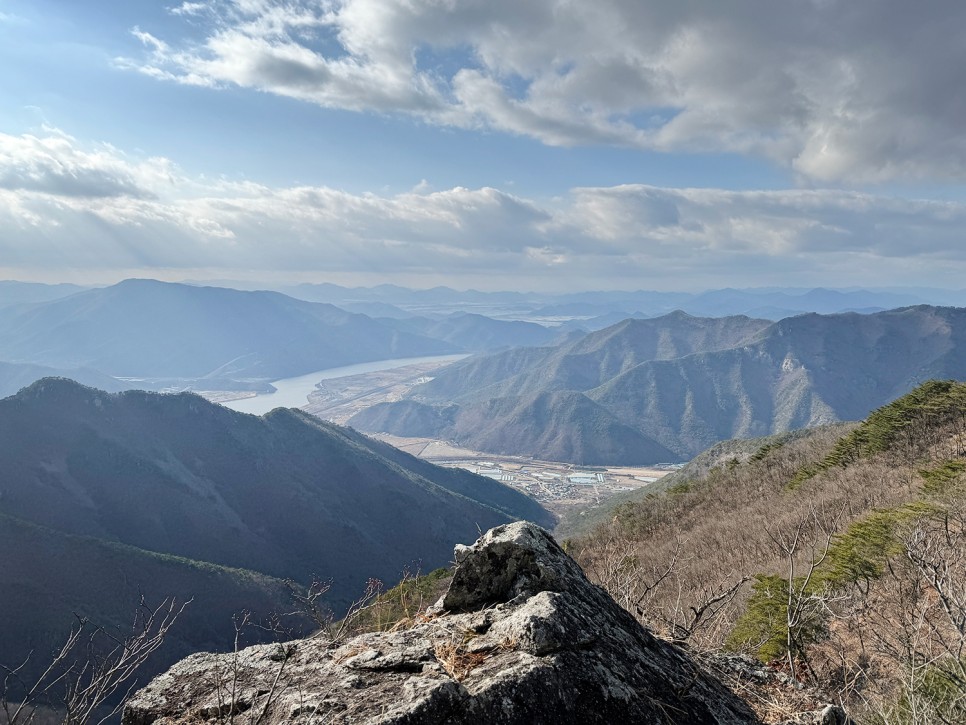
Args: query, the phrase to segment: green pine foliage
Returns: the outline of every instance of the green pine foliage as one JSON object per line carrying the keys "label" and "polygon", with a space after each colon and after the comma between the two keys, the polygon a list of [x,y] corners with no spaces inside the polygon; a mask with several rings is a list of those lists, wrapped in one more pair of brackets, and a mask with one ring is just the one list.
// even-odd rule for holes
{"label": "green pine foliage", "polygon": [[784,576],[759,574],[755,578],[745,614],[739,620],[726,641],[726,648],[738,651],[753,649],[760,660],[766,663],[786,655],[790,643],[794,655],[798,657],[811,645],[823,639],[827,632],[827,622],[817,601],[812,596],[820,586],[802,576],[792,579],[792,606],[799,611],[793,618],[791,637],[789,637],[789,581]]}
{"label": "green pine foliage", "polygon": [[796,488],[819,473],[835,467],[846,467],[855,462],[886,451],[915,426],[931,426],[940,425],[955,417],[963,418],[966,410],[966,384],[950,380],[931,380],[922,384],[909,393],[872,412],[864,422],[850,433],[842,437],[833,449],[822,461],[803,466],[789,483],[789,488]]}
{"label": "green pine foliage", "polygon": [[693,483],[690,481],[683,481],[683,482],[675,484],[666,489],[667,496],[675,496],[685,494],[691,490]]}
{"label": "green pine foliage", "polygon": [[859,428],[843,438],[826,460],[827,465],[847,465],[851,462],[886,450],[897,441],[900,435],[915,423],[926,420],[939,423],[953,414],[958,414],[966,408],[966,385],[952,380],[931,380],[922,384],[906,395],[874,411]]}
{"label": "green pine foliage", "polygon": [[785,654],[787,638],[788,582],[783,576],[759,574],[755,576],[751,595],[748,601],[746,612],[737,623],[726,641],[726,647],[735,651],[753,650],[764,663],[781,657]]}
{"label": "green pine foliage", "polygon": [[920,474],[924,480],[923,492],[932,496],[940,496],[948,494],[962,485],[962,476],[966,469],[966,461],[954,459],[945,461],[937,467],[920,470]]}
{"label": "green pine foliage", "polygon": [[836,589],[852,584],[866,583],[881,576],[884,568],[890,558],[899,556],[904,552],[903,538],[917,519],[935,512],[936,508],[922,500],[891,509],[877,510],[852,523],[845,532],[834,538],[825,559],[816,571],[815,582]]}
{"label": "green pine foliage", "polygon": [[[889,560],[903,554],[905,537],[918,520],[941,512],[941,507],[932,500],[951,491],[966,470],[966,460],[951,459],[919,471],[924,482],[921,498],[896,507],[875,510],[853,522],[845,531],[833,537],[827,552],[815,569],[801,596],[808,597],[822,590],[840,591],[852,584],[867,587],[871,581],[880,577]],[[793,491],[822,471],[845,467],[878,453],[886,452],[916,423],[940,424],[966,411],[966,384],[949,381],[929,381],[905,396],[873,412],[866,421],[841,438],[822,460],[802,465],[787,486]],[[787,652],[787,615],[788,581],[779,577],[758,575],[744,615],[738,621],[727,642],[734,649],[754,649],[758,657],[766,662]],[[825,626],[820,622],[808,621],[808,632],[794,633],[796,639],[808,642]],[[769,444],[762,447],[748,462],[760,462],[779,445]],[[797,591],[801,589],[804,579],[794,581]]]}
{"label": "green pine foliage", "polygon": [[[862,423],[810,430],[799,437],[720,443],[663,482],[663,490],[624,501],[591,535],[572,541],[572,550],[591,575],[656,631],[678,636],[709,594],[725,592],[743,577],[751,580],[701,628],[686,630],[691,647],[715,650],[723,647],[753,655],[767,662],[788,657],[793,675],[818,683],[866,722],[913,725],[935,722],[966,722],[966,663],[960,664],[959,612],[966,546],[966,382],[932,381],[873,413]],[[671,561],[672,574],[658,580]],[[624,571],[632,556],[634,571]]]}
{"label": "green pine foliage", "polygon": [[[794,590],[806,599],[827,592],[839,592],[851,585],[859,585],[866,589],[871,581],[880,577],[889,560],[904,554],[904,537],[919,519],[939,513],[941,509],[928,500],[917,500],[900,506],[873,511],[855,521],[843,532],[833,537],[827,551],[807,581],[801,576],[793,580]],[[780,576],[758,575],[745,612],[738,621],[728,640],[728,647],[737,650],[752,650],[765,663],[787,653],[788,580]],[[817,611],[807,617],[793,634],[793,641],[800,642],[803,647],[818,641],[826,626],[824,613]],[[948,461],[927,472],[933,480],[949,481],[959,475],[966,467],[961,461]]]}
{"label": "green pine foliage", "polygon": [[768,455],[781,449],[788,440],[789,436],[783,435],[777,437],[761,446],[757,451],[750,456],[749,463],[758,463],[764,460]]}

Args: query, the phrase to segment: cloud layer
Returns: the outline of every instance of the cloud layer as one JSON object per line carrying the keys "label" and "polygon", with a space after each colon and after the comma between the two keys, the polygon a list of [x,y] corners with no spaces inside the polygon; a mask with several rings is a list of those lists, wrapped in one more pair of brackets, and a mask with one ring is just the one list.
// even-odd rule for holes
{"label": "cloud layer", "polygon": [[591,4],[566,0],[332,0],[203,0],[186,2],[171,11],[203,39],[158,38],[149,28],[134,30],[145,46],[145,57],[120,59],[119,63],[162,79],[213,87],[235,85],[341,109],[410,114],[433,124],[496,130],[528,136],[553,145],[610,144],[667,151],[725,151],[765,156],[818,183],[864,183],[899,179],[962,180],[966,174],[966,43],[962,42],[966,5],[958,0],[800,0],[777,2],[770,0],[597,0]]}
{"label": "cloud layer", "polygon": [[962,243],[966,204],[895,199],[850,192],[801,190],[757,192],[704,189],[669,189],[640,185],[574,189],[562,199],[526,199],[494,188],[414,191],[397,195],[351,194],[330,188],[303,186],[276,188],[248,182],[209,181],[187,178],[170,160],[133,158],[110,146],[86,144],[50,128],[40,135],[0,136],[0,258],[7,273],[79,269],[101,274],[122,270],[221,270],[228,274],[254,270],[267,274],[427,285],[445,281],[455,285],[505,289],[688,288],[782,284],[908,284],[959,285],[966,268],[966,247]]}

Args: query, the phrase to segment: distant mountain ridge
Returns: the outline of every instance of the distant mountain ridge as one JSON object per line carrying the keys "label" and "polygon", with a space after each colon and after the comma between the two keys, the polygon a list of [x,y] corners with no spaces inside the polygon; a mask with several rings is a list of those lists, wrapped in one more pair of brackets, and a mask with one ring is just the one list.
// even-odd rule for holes
{"label": "distant mountain ridge", "polygon": [[[678,358],[695,352],[727,349],[746,341],[769,326],[770,322],[739,316],[716,318],[695,318],[679,310],[658,318],[624,320],[608,328],[577,337],[558,346],[532,350],[511,350],[501,355],[467,359],[436,373],[433,380],[417,388],[413,395],[420,399],[478,400],[509,395],[526,395],[537,391],[566,390],[585,391],[596,387],[643,362]],[[464,384],[463,378],[473,381],[470,385]]]}
{"label": "distant mountain ridge", "polygon": [[390,285],[349,288],[331,284],[305,284],[279,289],[297,298],[328,303],[369,313],[370,305],[391,305],[398,311],[390,316],[408,315],[439,316],[455,312],[475,312],[501,319],[525,319],[546,323],[563,322],[563,329],[589,331],[603,328],[629,317],[659,317],[677,309],[699,317],[713,317],[739,315],[774,320],[810,312],[825,314],[853,311],[868,313],[921,304],[966,306],[966,290],[918,288],[871,289],[783,288],[718,289],[695,293],[645,290],[629,291],[594,291],[565,293],[460,291],[444,287],[425,290],[416,290]]}
{"label": "distant mountain ridge", "polygon": [[199,287],[146,280],[127,280],[111,287],[91,290],[48,302],[0,310],[0,359],[62,368],[89,367],[114,376],[209,379],[216,380],[277,379],[364,361],[453,353],[460,350],[449,343],[391,328],[361,314],[349,313],[329,305],[296,300],[274,292],[243,292],[225,288]]}
{"label": "distant mountain ridge", "polygon": [[482,315],[470,313],[455,313],[440,319],[431,319],[424,317],[411,317],[404,319],[381,320],[382,322],[396,329],[426,336],[453,344],[466,351],[481,352],[510,347],[541,345],[555,341],[562,336],[560,331],[532,322],[497,320]]}
{"label": "distant mountain ridge", "polygon": [[59,369],[39,365],[10,363],[0,361],[0,398],[9,396],[45,377],[64,377],[72,379],[84,385],[98,388],[107,392],[117,392],[134,387],[121,381],[97,371],[83,368],[69,369]]}
{"label": "distant mountain ridge", "polygon": [[68,296],[82,291],[87,288],[76,285],[64,283],[58,284],[47,284],[24,282],[8,280],[0,280],[0,307],[6,307],[23,304],[29,304],[48,301]]}
{"label": "distant mountain ridge", "polygon": [[[421,436],[434,435],[425,422],[437,421],[435,435],[492,453],[520,453],[523,430],[543,426],[541,440],[554,441],[619,425],[636,432],[655,451],[665,450],[681,461],[724,439],[765,435],[842,420],[854,420],[930,378],[966,379],[966,309],[917,306],[872,314],[801,315],[774,323],[746,318],[702,319],[677,313],[653,320],[630,320],[558,347],[520,350],[462,361],[439,372],[433,381],[412,391],[412,401],[373,407],[349,420],[352,426],[404,435],[420,404]],[[587,399],[563,408],[558,416],[539,420],[530,409],[538,396],[566,389]],[[556,459],[564,450],[556,445],[543,445],[529,452],[532,456],[583,463],[602,461],[577,451],[593,449],[590,445],[571,446],[572,454]],[[640,444],[608,463],[659,462]],[[487,426],[472,425],[489,411]],[[683,334],[688,346],[670,342]],[[443,407],[446,416],[433,414],[433,407]],[[654,346],[655,331],[665,345]],[[703,327],[705,336],[693,334]],[[669,337],[660,331],[675,330]]]}

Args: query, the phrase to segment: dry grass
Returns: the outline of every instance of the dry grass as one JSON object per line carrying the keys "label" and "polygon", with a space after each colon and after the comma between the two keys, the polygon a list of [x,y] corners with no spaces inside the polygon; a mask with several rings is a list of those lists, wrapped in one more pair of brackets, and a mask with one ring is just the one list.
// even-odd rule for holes
{"label": "dry grass", "polygon": [[461,681],[473,670],[483,664],[487,657],[485,652],[469,652],[466,648],[466,639],[460,640],[453,638],[434,643],[434,654],[446,672],[455,680]]}
{"label": "dry grass", "polygon": [[[781,532],[793,531],[804,519],[812,517],[793,559],[797,572],[806,571],[832,532],[841,532],[874,510],[901,506],[924,496],[921,470],[949,460],[961,460],[964,433],[960,422],[945,426],[913,428],[887,451],[841,467],[830,467],[791,490],[788,484],[804,465],[822,460],[837,442],[840,432],[819,431],[769,452],[756,461],[740,460],[725,463],[689,485],[618,510],[615,518],[569,548],[591,579],[605,587],[617,601],[653,631],[672,639],[685,637],[696,651],[719,651],[746,608],[751,589],[747,583],[695,623],[694,613],[706,602],[747,576],[759,574],[788,575],[789,557],[779,544]],[[808,649],[808,663],[795,674],[827,690],[832,697],[859,712],[880,712],[902,692],[908,657],[941,655],[941,638],[955,636],[942,621],[936,597],[905,561],[892,562],[882,577],[872,582],[860,582],[827,607],[827,636]],[[779,720],[798,705],[780,692],[757,692],[747,698],[766,722]],[[920,638],[923,653],[909,653],[905,642],[913,635]],[[935,642],[926,642],[926,630],[934,633]]]}

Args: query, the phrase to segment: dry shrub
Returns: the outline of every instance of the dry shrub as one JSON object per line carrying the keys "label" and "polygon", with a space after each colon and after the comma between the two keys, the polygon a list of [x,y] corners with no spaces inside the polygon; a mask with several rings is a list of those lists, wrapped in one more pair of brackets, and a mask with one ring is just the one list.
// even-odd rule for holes
{"label": "dry shrub", "polygon": [[[614,519],[569,547],[590,577],[649,628],[670,639],[686,640],[696,651],[720,651],[748,605],[751,587],[743,582],[756,574],[784,577],[809,572],[822,553],[822,546],[877,510],[888,512],[912,505],[923,506],[909,526],[897,529],[899,556],[891,556],[877,577],[839,584],[814,601],[825,622],[825,631],[806,647],[794,674],[826,689],[830,696],[861,714],[879,717],[879,722],[914,723],[946,720],[914,699],[925,689],[923,672],[939,663],[966,687],[966,520],[960,512],[965,494],[962,488],[945,490],[943,500],[926,500],[921,471],[962,459],[966,442],[966,417],[953,414],[937,425],[916,419],[896,436],[888,450],[815,472],[796,487],[788,487],[802,469],[826,458],[841,436],[841,429],[816,432],[753,456],[720,465],[702,477],[670,491],[619,509]],[[791,550],[780,545],[782,532],[792,532],[810,517],[815,520],[803,529],[802,541]],[[961,703],[954,687],[943,703],[956,723]]]}

